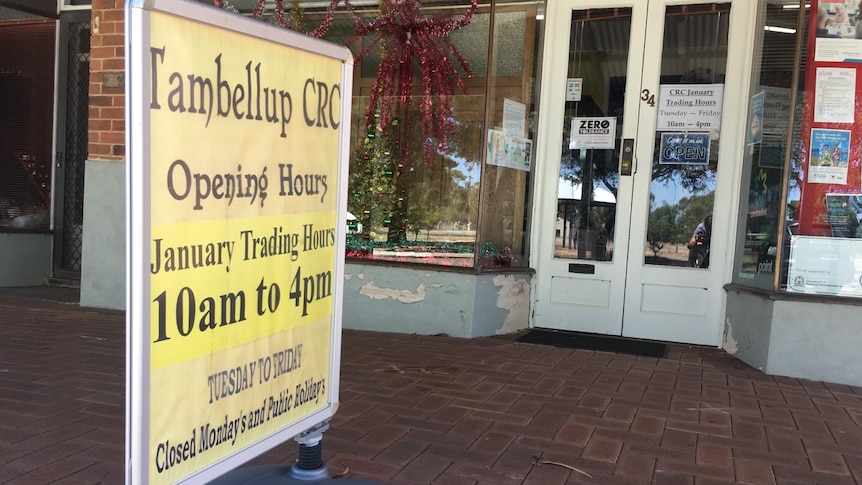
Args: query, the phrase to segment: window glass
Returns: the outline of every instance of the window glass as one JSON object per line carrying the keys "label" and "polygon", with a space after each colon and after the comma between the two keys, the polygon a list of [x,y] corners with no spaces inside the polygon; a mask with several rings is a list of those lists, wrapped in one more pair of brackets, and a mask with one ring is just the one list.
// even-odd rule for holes
{"label": "window glass", "polygon": [[729,3],[671,6],[666,9],[662,54],[659,97],[663,108],[658,112],[652,173],[648,203],[650,208],[644,264],[677,267],[708,268],[710,263],[711,231],[718,166],[721,124],[729,121],[722,118],[723,93],[727,61],[730,8]]}
{"label": "window glass", "polygon": [[538,38],[542,22],[536,20],[535,6],[521,5],[517,7],[498,7],[494,22],[491,76],[488,80],[486,144],[483,148],[485,162],[482,173],[482,195],[477,262],[479,268],[512,267],[524,267],[528,266],[526,245],[528,221],[530,176],[532,168],[535,107],[538,103],[535,89],[540,45]]}
{"label": "window glass", "polygon": [[[52,178],[52,150],[53,122],[55,25],[41,20],[19,20],[0,23],[0,45],[5,46],[0,55],[0,153],[0,230],[48,230],[50,217]],[[21,55],[25,51],[29,54]]]}
{"label": "window glass", "polygon": [[[796,50],[798,37],[802,35],[797,29],[799,13],[798,2],[790,0],[783,2],[762,2],[762,30],[758,30],[759,40],[752,80],[750,106],[747,121],[748,128],[744,157],[740,231],[737,235],[737,251],[733,279],[735,283],[769,290],[773,289],[776,271],[783,272],[777,259],[781,240],[786,244],[782,249],[786,266],[790,238],[779,238],[781,217],[788,217],[783,226],[785,231],[796,231],[792,208],[794,203],[788,200],[788,210],[782,207],[784,182],[789,139],[792,147],[799,142],[799,113],[793,110],[792,95],[794,69],[799,65]],[[798,170],[791,168],[789,197],[799,200]],[[791,123],[794,119],[797,123],[795,128]]]}
{"label": "window glass", "polygon": [[[490,0],[480,3],[468,22],[463,22],[467,4],[447,0],[425,4],[412,0],[390,4],[362,4],[328,13],[325,3],[286,12],[281,18],[266,6],[260,18],[309,33],[326,22],[325,40],[349,46],[358,61],[354,71],[348,197],[347,258],[483,268],[527,266],[526,238],[536,87],[541,20],[537,18],[538,3],[496,4],[492,12]],[[499,152],[494,140],[503,141]]]}
{"label": "window glass", "polygon": [[[537,28],[535,5],[497,6],[493,16],[487,4],[481,4],[470,23],[443,36],[432,35],[417,41],[415,32],[401,36],[374,29],[350,45],[360,61],[355,72],[351,128],[347,257],[464,267],[526,266],[525,236],[529,178],[529,162],[532,157],[531,128]],[[520,143],[520,166],[512,169],[512,154],[502,164],[486,163],[488,135],[512,120],[523,129],[514,142]],[[464,15],[464,5],[439,3],[425,7],[419,4],[410,21],[440,23],[448,16],[455,21]],[[325,38],[342,43],[351,39],[356,26],[346,14],[340,14]],[[366,25],[386,13],[371,7],[357,13]],[[443,83],[447,94],[437,95]],[[404,29],[399,20],[395,30]]]}

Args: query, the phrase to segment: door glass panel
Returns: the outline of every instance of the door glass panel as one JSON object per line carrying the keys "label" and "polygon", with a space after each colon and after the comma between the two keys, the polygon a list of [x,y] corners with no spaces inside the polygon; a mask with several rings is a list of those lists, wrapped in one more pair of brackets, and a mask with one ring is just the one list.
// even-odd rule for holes
{"label": "door glass panel", "polygon": [[556,220],[555,257],[562,258],[608,261],[613,259],[617,191],[619,182],[618,157],[622,124],[629,42],[631,27],[631,8],[609,8],[575,11],[572,15],[563,136],[558,188],[558,206]]}
{"label": "door glass panel", "polygon": [[651,188],[648,202],[650,208],[646,238],[645,264],[706,268],[709,264],[711,222],[716,179],[723,93],[727,54],[730,4],[707,4],[667,7],[666,11],[654,151]]}

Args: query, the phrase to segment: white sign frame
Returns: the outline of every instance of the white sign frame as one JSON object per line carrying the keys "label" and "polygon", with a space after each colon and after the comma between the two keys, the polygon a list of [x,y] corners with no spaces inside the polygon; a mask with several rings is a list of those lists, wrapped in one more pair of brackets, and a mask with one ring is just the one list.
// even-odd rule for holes
{"label": "white sign frame", "polygon": [[350,150],[350,113],[354,58],[348,48],[200,3],[171,0],[127,0],[125,7],[126,59],[126,147],[128,156],[126,175],[126,316],[127,333],[126,352],[126,442],[125,463],[127,484],[160,483],[160,477],[148,476],[152,452],[150,448],[150,381],[151,311],[152,307],[150,278],[151,248],[151,129],[150,95],[152,82],[150,75],[151,16],[157,12],[199,23],[218,30],[278,44],[341,63],[340,124],[338,135],[337,179],[334,185],[334,203],[337,215],[332,222],[335,229],[331,318],[328,387],[322,392],[326,400],[323,406],[252,443],[232,451],[228,455],[173,481],[177,483],[205,483],[278,445],[331,418],[337,409],[339,396],[342,304],[346,224],[346,200],[348,165]]}

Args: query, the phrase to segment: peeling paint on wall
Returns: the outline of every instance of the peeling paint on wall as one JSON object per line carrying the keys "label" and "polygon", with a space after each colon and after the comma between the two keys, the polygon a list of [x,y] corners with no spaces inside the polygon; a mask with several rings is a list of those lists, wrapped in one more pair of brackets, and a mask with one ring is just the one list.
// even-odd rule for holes
{"label": "peeling paint on wall", "polygon": [[515,275],[498,275],[493,278],[493,284],[500,288],[498,292],[497,307],[509,311],[502,327],[496,333],[501,334],[512,333],[523,329],[527,327],[528,323],[530,288],[528,281],[525,279],[516,280]]}
{"label": "peeling paint on wall", "polygon": [[738,342],[734,339],[733,334],[731,321],[727,317],[725,326],[726,328],[726,332],[723,345],[723,349],[731,355],[735,355],[738,351]]}
{"label": "peeling paint on wall", "polygon": [[419,284],[415,292],[408,290],[404,290],[376,287],[373,282],[369,282],[360,287],[359,293],[373,299],[378,300],[390,298],[403,303],[416,303],[424,300],[426,296],[424,283]]}

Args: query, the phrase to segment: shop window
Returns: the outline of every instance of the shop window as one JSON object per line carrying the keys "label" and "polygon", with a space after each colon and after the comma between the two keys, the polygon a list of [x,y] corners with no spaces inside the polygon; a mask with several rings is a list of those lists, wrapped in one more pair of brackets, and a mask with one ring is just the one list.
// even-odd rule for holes
{"label": "shop window", "polygon": [[279,13],[259,0],[239,12],[307,33],[324,33],[323,39],[349,46],[358,60],[354,70],[348,198],[347,258],[391,261],[471,268],[527,267],[527,221],[536,97],[536,78],[539,61],[540,3],[505,4],[484,0],[473,11],[469,4],[447,0],[427,4],[414,0],[406,0],[390,4],[373,2],[330,9],[322,3]]}
{"label": "shop window", "polygon": [[12,231],[23,230],[44,230],[48,228],[51,199],[54,58],[55,30],[53,21],[37,20],[0,22],[0,87],[0,189],[0,230]]}
{"label": "shop window", "polygon": [[821,1],[763,3],[763,31],[759,47],[748,120],[750,130],[747,144],[744,177],[747,187],[743,201],[743,222],[739,235],[734,283],[795,294],[862,297],[862,169],[860,165],[862,130],[859,126],[862,46],[862,11],[857,1]]}
{"label": "shop window", "polygon": [[[467,267],[525,267],[528,187],[532,152],[531,131],[537,51],[535,5],[511,7],[498,6],[492,13],[487,3],[479,6],[469,23],[439,39],[419,39],[408,36],[387,36],[376,30],[349,45],[361,59],[354,81],[348,209],[348,258]],[[442,50],[413,50],[412,65],[381,79],[381,63],[393,63],[392,55],[412,50],[398,42],[436,43]],[[463,17],[464,4],[435,4],[433,8],[420,7],[422,20]],[[331,25],[325,38],[338,42],[350,41],[356,24],[342,17]],[[377,9],[358,13],[365,22],[371,22],[381,14]],[[413,76],[411,93],[396,87],[407,76]],[[439,87],[428,83],[452,83],[442,96],[434,95]],[[451,73],[449,77],[436,77],[439,70]],[[431,71],[422,71],[430,63]]]}

